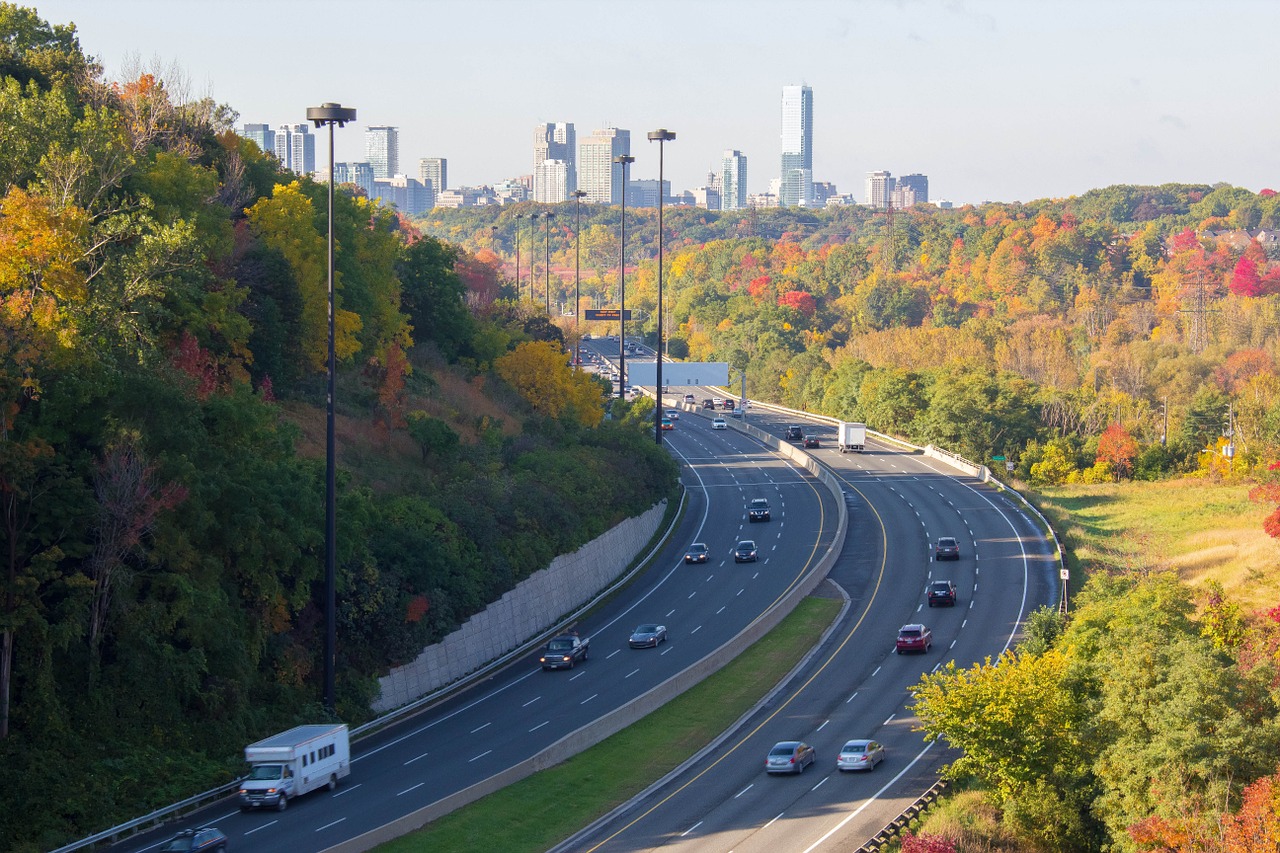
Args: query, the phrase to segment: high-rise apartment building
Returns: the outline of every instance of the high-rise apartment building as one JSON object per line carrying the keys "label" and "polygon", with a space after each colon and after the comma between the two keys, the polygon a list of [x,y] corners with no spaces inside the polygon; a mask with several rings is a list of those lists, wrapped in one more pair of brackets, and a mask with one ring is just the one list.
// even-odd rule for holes
{"label": "high-rise apartment building", "polygon": [[719,179],[721,210],[739,210],[747,208],[747,157],[737,150],[729,149],[724,152]]}
{"label": "high-rise apartment building", "polygon": [[245,123],[239,136],[254,141],[263,152],[274,153],[275,149],[275,133],[269,124]]}
{"label": "high-rise apartment building", "polygon": [[621,204],[625,191],[622,165],[612,162],[616,156],[630,153],[630,134],[628,130],[612,128],[594,130],[591,136],[580,143],[578,150],[578,188],[586,193],[584,200],[591,203],[610,204]]}
{"label": "high-rise apartment building", "polygon": [[434,204],[434,199],[428,187],[416,179],[398,173],[389,179],[375,179],[372,195],[385,205],[395,207],[407,216],[418,216],[431,209]]}
{"label": "high-rise apartment building", "polygon": [[386,126],[367,126],[365,136],[366,159],[373,168],[375,179],[389,179],[400,173],[399,162],[398,127]]}
{"label": "high-rise apartment building", "polygon": [[896,183],[890,172],[881,170],[868,173],[866,180],[866,205],[873,208],[880,209],[886,209],[892,199]]}
{"label": "high-rise apartment building", "polygon": [[431,187],[433,194],[437,195],[448,188],[447,177],[447,158],[419,158],[419,179],[423,184]]}
{"label": "high-rise apartment building", "polygon": [[372,168],[369,163],[361,161],[354,162],[334,162],[334,179],[337,184],[349,183],[359,187],[370,197],[374,197],[374,177]]}
{"label": "high-rise apartment building", "polygon": [[901,207],[909,207],[915,205],[929,202],[928,185],[928,176],[918,173],[897,177],[897,189],[900,196],[897,205]]}
{"label": "high-rise apartment building", "polygon": [[781,131],[782,145],[779,205],[785,207],[807,204],[812,201],[813,92],[810,86],[784,86],[782,90]]}
{"label": "high-rise apartment building", "polygon": [[[533,136],[534,162],[534,200],[546,203],[556,203],[568,200],[577,188],[576,150],[577,146],[575,128],[571,122],[541,123],[535,127]],[[548,161],[559,161],[563,163],[563,168],[542,169],[542,165]],[[548,175],[554,180],[548,181]]]}
{"label": "high-rise apartment building", "polygon": [[307,175],[315,171],[315,136],[311,134],[309,124],[294,124],[292,125],[283,125],[274,133],[274,151],[282,166],[300,175]]}

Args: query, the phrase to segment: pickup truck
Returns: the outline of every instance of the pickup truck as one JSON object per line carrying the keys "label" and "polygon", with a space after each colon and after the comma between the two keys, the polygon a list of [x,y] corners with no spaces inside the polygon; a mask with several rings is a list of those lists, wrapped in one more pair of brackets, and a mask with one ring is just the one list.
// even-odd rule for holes
{"label": "pickup truck", "polygon": [[566,668],[571,669],[580,661],[587,661],[589,654],[589,638],[583,638],[573,634],[561,634],[551,639],[544,649],[540,657],[541,666],[543,670]]}

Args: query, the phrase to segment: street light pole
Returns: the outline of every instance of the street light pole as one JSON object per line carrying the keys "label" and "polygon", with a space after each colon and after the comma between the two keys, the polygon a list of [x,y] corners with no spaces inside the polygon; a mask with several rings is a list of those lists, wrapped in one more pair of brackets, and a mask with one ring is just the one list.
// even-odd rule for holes
{"label": "street light pole", "polygon": [[535,222],[539,214],[535,211],[528,214],[529,226],[529,258],[530,262],[529,267],[529,299],[531,303],[534,301],[534,285],[533,281],[534,275],[534,243],[533,245]]}
{"label": "street light pole", "polygon": [[323,705],[332,714],[336,709],[336,465],[335,414],[334,410],[336,363],[335,351],[334,230],[334,125],[342,126],[356,119],[356,109],[341,107],[338,103],[327,102],[318,107],[307,109],[307,120],[314,122],[317,129],[327,124],[329,131],[328,231],[328,259],[327,293],[328,305],[326,455],[325,568],[325,610],[326,628],[324,648],[324,674]]}
{"label": "street light pole", "polygon": [[663,412],[663,378],[662,374],[663,362],[663,203],[664,199],[663,176],[663,165],[664,143],[676,139],[675,133],[662,128],[648,133],[648,141],[659,141],[660,160],[659,165],[658,208],[659,213],[658,234],[657,344],[655,348],[656,378],[655,396],[657,400],[657,406],[655,410],[655,440],[659,447],[662,443],[661,423]]}
{"label": "street light pole", "polygon": [[620,330],[619,341],[620,347],[619,370],[619,397],[625,399],[625,384],[626,380],[625,361],[625,317],[626,313],[625,304],[625,207],[627,183],[627,166],[635,160],[634,156],[623,154],[615,157],[612,161],[622,166],[622,186],[620,240],[620,307],[619,314]]}
{"label": "street light pole", "polygon": [[515,232],[516,258],[516,287],[517,305],[521,294],[521,245],[520,222],[523,218],[523,214],[515,214]]}
{"label": "street light pole", "polygon": [[551,221],[555,214],[552,210],[546,210],[543,215],[545,219],[545,246],[546,300],[546,312],[550,317],[550,268],[549,245],[550,227]]}
{"label": "street light pole", "polygon": [[586,192],[582,190],[575,190],[572,194],[575,200],[575,331],[580,323],[580,215],[581,199],[586,196]]}

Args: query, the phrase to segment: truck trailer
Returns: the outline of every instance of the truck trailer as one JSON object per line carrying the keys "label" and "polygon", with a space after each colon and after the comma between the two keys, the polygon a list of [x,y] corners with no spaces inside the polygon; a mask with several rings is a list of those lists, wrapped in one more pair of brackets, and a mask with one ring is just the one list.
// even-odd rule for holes
{"label": "truck trailer", "polygon": [[861,423],[842,422],[839,428],[838,442],[841,453],[852,452],[863,452],[866,436],[866,425]]}
{"label": "truck trailer", "polygon": [[333,790],[340,780],[350,774],[350,756],[348,728],[345,724],[302,725],[247,746],[244,754],[250,770],[242,781],[239,793],[240,809],[247,810],[258,807],[271,807],[281,811],[286,810],[289,800],[321,787]]}

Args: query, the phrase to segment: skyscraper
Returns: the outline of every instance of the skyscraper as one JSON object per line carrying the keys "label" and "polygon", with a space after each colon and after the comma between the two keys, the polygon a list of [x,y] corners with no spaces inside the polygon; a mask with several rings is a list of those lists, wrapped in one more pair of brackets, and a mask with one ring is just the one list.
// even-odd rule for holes
{"label": "skyscraper", "polygon": [[873,208],[882,209],[887,208],[892,199],[896,183],[890,172],[882,170],[868,173],[866,180],[866,205]]}
{"label": "skyscraper", "polygon": [[624,196],[623,174],[622,165],[613,162],[614,157],[630,153],[630,135],[628,130],[612,128],[594,130],[591,136],[580,143],[578,162],[578,187],[586,193],[585,200],[590,203],[621,204]]}
{"label": "skyscraper", "polygon": [[360,161],[356,162],[334,162],[334,179],[336,184],[351,183],[362,189],[368,196],[373,197],[374,179],[372,169],[367,162]]}
{"label": "skyscraper", "polygon": [[424,184],[430,184],[433,194],[436,195],[448,188],[447,177],[447,158],[419,158],[419,180]]}
{"label": "skyscraper", "polygon": [[729,149],[724,152],[719,179],[721,210],[738,210],[747,208],[747,158],[740,151]]}
{"label": "skyscraper", "polygon": [[929,199],[928,190],[928,176],[917,173],[901,176],[897,180],[897,187],[899,194],[899,207],[909,207],[915,204],[927,203]]}
{"label": "skyscraper", "polygon": [[400,172],[399,164],[398,127],[386,126],[368,126],[365,135],[366,158],[373,169],[375,179],[389,179]]}
{"label": "skyscraper", "polygon": [[274,153],[275,149],[275,133],[269,124],[245,123],[240,135],[244,138],[254,141],[263,152]]}
{"label": "skyscraper", "polygon": [[[573,123],[541,123],[535,127],[533,140],[534,154],[534,199],[539,202],[552,203],[566,201],[577,188],[576,146],[576,135]],[[562,161],[564,168],[543,169],[545,161]],[[555,179],[551,184],[546,180],[549,175]]]}
{"label": "skyscraper", "polygon": [[808,203],[812,200],[812,186],[813,98],[811,86],[784,86],[782,90],[781,133],[782,144],[779,206],[787,207]]}
{"label": "skyscraper", "polygon": [[315,171],[315,136],[311,134],[309,124],[295,124],[293,125],[282,125],[274,134],[274,152],[283,167],[300,175],[310,174]]}

